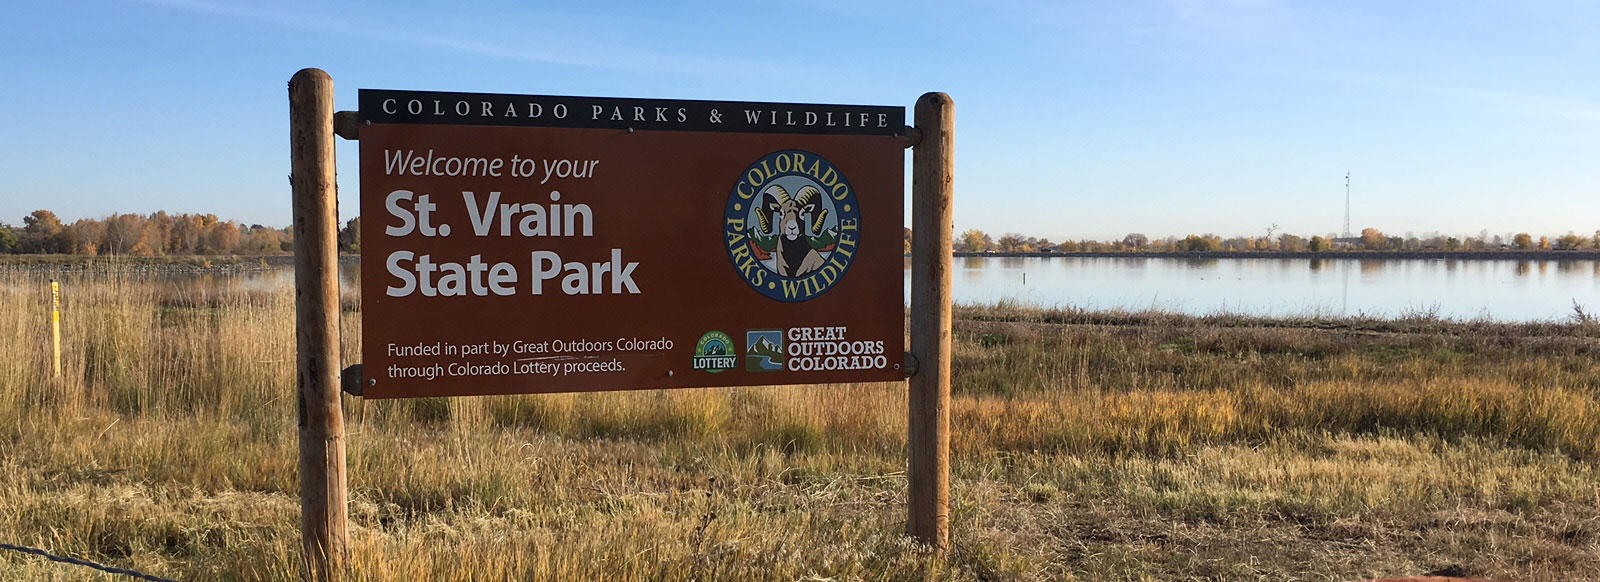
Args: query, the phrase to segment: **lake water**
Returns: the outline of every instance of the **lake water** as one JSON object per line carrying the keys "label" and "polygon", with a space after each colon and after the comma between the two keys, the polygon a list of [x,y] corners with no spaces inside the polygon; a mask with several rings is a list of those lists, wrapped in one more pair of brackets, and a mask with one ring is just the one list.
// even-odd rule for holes
{"label": "lake water", "polygon": [[[1151,308],[1201,315],[1223,312],[1262,315],[1298,315],[1302,314],[1392,316],[1423,313],[1459,319],[1486,318],[1505,321],[1557,320],[1571,317],[1575,301],[1591,313],[1600,313],[1600,261],[1289,259],[1043,258],[957,257],[952,281],[956,303],[993,303],[1006,300],[1029,306],[1140,310]],[[909,286],[909,259],[906,264]]]}
{"label": "lake water", "polygon": [[[1132,310],[1157,309],[1199,315],[1223,312],[1267,316],[1319,314],[1325,315],[1394,317],[1411,314],[1429,314],[1458,319],[1486,318],[1503,321],[1567,320],[1574,312],[1575,302],[1593,314],[1600,314],[1600,260],[1478,260],[1063,258],[958,257],[954,261],[954,293],[957,304],[1012,302],[1026,306]],[[293,286],[292,270],[286,266],[239,273],[149,273],[202,286],[236,285],[259,290]],[[356,263],[347,261],[340,269],[343,284],[354,287],[359,276]],[[66,279],[105,276],[79,272]],[[909,259],[905,264],[909,303]]]}

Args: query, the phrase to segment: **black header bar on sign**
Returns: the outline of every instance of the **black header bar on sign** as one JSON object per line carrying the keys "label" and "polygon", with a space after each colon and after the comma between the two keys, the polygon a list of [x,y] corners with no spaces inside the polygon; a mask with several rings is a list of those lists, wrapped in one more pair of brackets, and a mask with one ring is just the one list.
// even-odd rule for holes
{"label": "black header bar on sign", "polygon": [[553,127],[610,129],[899,136],[906,124],[904,107],[582,97],[360,89],[359,94],[359,118],[362,122],[379,123]]}

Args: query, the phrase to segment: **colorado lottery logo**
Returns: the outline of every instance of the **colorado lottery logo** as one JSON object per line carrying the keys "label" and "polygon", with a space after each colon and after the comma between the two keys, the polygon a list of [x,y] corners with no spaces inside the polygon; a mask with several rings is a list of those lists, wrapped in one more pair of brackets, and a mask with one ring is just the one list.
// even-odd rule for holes
{"label": "colorado lottery logo", "polygon": [[736,367],[738,358],[735,352],[732,338],[721,331],[711,331],[704,334],[697,343],[692,360],[692,369],[714,373],[719,373]]}
{"label": "colorado lottery logo", "polygon": [[856,196],[847,179],[830,161],[816,154],[796,149],[771,153],[751,164],[739,177],[730,194],[725,212],[724,239],[731,260],[740,277],[755,290],[771,299],[786,302],[802,302],[821,296],[839,282],[852,265],[860,235],[860,210]]}

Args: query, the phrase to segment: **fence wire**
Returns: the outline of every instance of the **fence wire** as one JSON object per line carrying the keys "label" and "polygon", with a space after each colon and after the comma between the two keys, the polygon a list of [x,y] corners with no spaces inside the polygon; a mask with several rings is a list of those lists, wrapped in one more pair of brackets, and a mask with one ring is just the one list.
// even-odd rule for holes
{"label": "fence wire", "polygon": [[43,557],[52,561],[91,568],[108,573],[130,576],[134,578],[151,582],[179,582],[174,580],[127,569],[106,566],[85,560],[69,557],[57,556],[40,549],[4,543],[0,543],[0,550],[10,550]]}

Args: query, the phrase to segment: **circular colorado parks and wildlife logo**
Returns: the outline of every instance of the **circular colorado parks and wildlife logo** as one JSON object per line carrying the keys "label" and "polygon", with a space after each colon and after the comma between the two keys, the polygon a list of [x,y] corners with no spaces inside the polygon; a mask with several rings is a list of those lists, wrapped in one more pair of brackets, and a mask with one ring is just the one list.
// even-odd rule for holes
{"label": "circular colorado parks and wildlife logo", "polygon": [[765,297],[784,302],[803,302],[823,295],[842,279],[854,260],[860,235],[860,211],[856,195],[845,176],[828,160],[814,153],[798,150],[786,150],[767,154],[742,171],[729,196],[724,218],[724,242],[734,267],[744,281]]}

